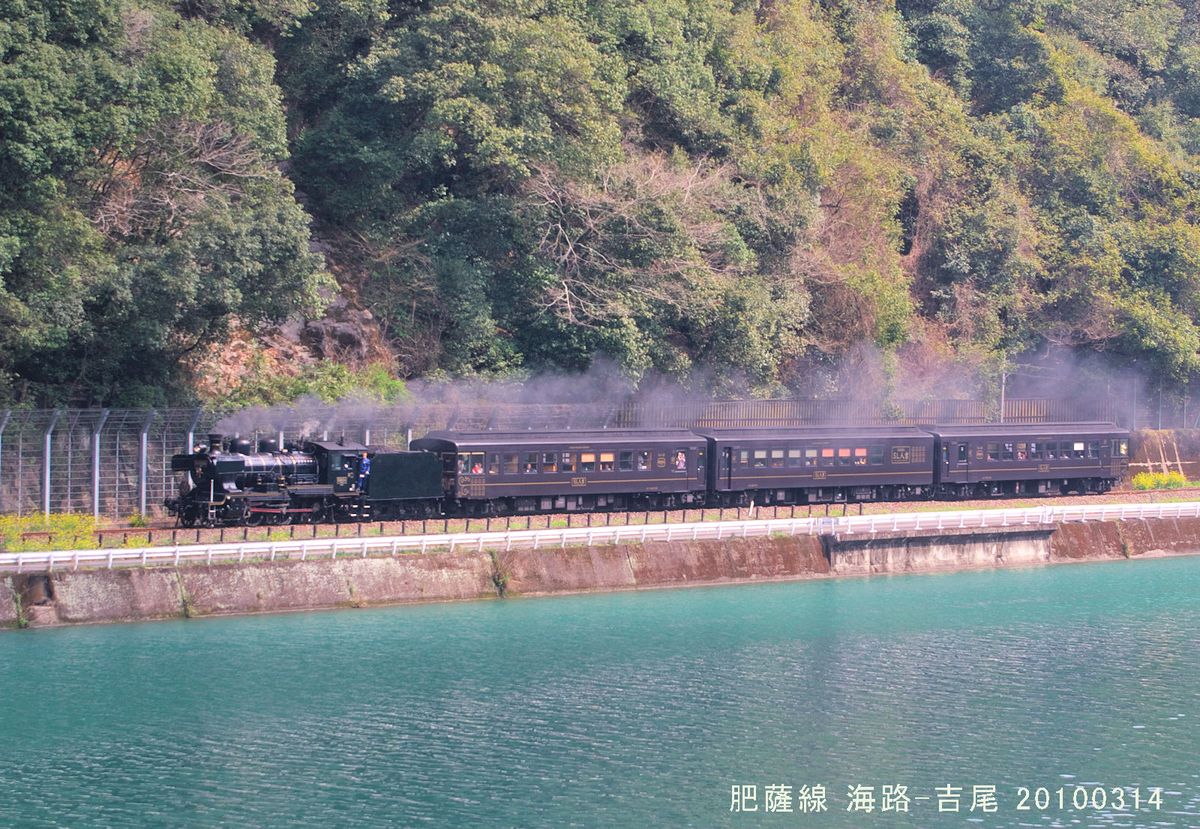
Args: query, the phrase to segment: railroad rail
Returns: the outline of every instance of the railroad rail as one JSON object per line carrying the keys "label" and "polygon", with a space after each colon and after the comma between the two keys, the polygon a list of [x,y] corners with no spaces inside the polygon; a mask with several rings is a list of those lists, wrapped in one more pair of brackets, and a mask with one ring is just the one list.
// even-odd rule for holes
{"label": "railroad rail", "polygon": [[0,572],[41,572],[59,569],[100,568],[108,569],[160,565],[209,564],[220,562],[333,559],[448,551],[510,550],[516,547],[537,549],[666,541],[711,540],[772,536],[822,535],[836,536],[1032,527],[1072,522],[1200,517],[1200,501],[1169,504],[1085,505],[991,510],[921,512],[878,515],[799,518],[670,524],[656,524],[359,538],[330,538],[80,551],[75,550],[0,554]]}

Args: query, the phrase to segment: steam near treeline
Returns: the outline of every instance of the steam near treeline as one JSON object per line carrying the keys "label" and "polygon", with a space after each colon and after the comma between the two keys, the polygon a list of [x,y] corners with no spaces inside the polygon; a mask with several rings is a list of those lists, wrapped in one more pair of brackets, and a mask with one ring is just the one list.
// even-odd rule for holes
{"label": "steam near treeline", "polygon": [[[538,429],[552,423],[570,428],[602,428],[612,425],[615,414],[627,407],[649,419],[673,413],[684,419],[699,414],[708,404],[725,398],[713,392],[712,378],[698,372],[682,382],[673,378],[653,377],[636,384],[613,362],[598,358],[589,370],[577,374],[545,373],[520,379],[413,381],[399,401],[385,402],[357,393],[332,402],[309,396],[285,404],[246,407],[221,419],[215,428],[225,433],[245,435],[283,431],[296,435],[337,437],[343,429],[354,433],[371,424],[408,424],[438,421],[453,428],[455,413],[465,413],[461,428]],[[1000,378],[978,376],[958,365],[924,366],[915,375],[894,367],[877,350],[864,346],[813,384],[802,397],[837,403],[846,401],[881,404],[928,399],[990,399],[998,406]],[[1002,381],[1008,398],[1030,397],[1071,400],[1077,412],[1106,412],[1124,418],[1124,407],[1149,393],[1145,379],[1128,366],[1114,366],[1102,356],[1054,350],[1046,353],[1026,355],[1026,362],[1013,362]],[[657,425],[652,419],[631,425]],[[486,423],[489,411],[494,413],[494,422]]]}
{"label": "steam near treeline", "polygon": [[[408,381],[413,399],[546,397],[597,392],[605,403],[626,394],[702,396],[996,397],[999,387],[1097,394],[1090,359],[1046,369],[1049,353],[1093,354],[1154,392],[1186,389],[1200,372],[1200,14],[1193,0],[592,0],[430,0],[426,2],[81,0],[72,4],[27,0],[0,10],[0,266],[0,405],[218,405],[339,396],[350,372],[375,364]],[[431,383],[421,377],[535,377],[508,383]],[[581,373],[584,392],[562,386]]]}

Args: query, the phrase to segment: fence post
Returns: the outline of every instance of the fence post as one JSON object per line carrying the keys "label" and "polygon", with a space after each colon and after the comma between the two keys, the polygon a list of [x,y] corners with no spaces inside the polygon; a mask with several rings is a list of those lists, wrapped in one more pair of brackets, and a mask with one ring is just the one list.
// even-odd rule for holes
{"label": "fence post", "polygon": [[92,487],[93,515],[95,519],[99,519],[100,513],[100,441],[103,428],[110,414],[110,409],[101,409],[97,421],[92,430]]}
{"label": "fence post", "polygon": [[204,409],[196,409],[187,431],[186,438],[187,445],[184,449],[184,453],[191,454],[195,447],[195,432],[199,425],[204,413]]}
{"label": "fence post", "polygon": [[63,413],[61,409],[55,409],[51,415],[44,432],[43,475],[43,511],[45,516],[49,517],[51,509],[51,462],[52,434],[57,422]]}
{"label": "fence post", "polygon": [[[3,434],[8,424],[11,417],[11,410],[6,409],[0,415],[0,473],[2,472],[3,450]],[[0,474],[0,514],[4,514],[3,487],[3,476]]]}
{"label": "fence post", "polygon": [[149,409],[140,429],[139,442],[138,483],[138,492],[139,514],[145,517],[147,504],[148,466],[148,432],[157,412],[153,409]]}

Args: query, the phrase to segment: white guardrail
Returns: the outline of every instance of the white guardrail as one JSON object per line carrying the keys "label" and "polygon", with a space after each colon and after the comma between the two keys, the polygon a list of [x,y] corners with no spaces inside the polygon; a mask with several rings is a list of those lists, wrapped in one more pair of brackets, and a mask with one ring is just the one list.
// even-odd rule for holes
{"label": "white guardrail", "polygon": [[381,556],[438,551],[509,550],[516,547],[537,549],[658,541],[715,540],[782,535],[865,535],[883,533],[1010,528],[1076,522],[1154,518],[1200,517],[1200,501],[1170,504],[1102,505],[903,513],[899,514],[619,526],[342,539],[334,538],[77,551],[28,552],[0,554],[0,571],[39,572],[57,569],[100,568],[191,564],[254,560],[297,560]]}

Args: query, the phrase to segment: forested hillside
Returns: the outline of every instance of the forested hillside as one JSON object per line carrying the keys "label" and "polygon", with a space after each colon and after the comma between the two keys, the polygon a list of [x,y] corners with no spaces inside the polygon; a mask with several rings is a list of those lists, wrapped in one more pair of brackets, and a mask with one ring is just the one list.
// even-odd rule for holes
{"label": "forested hillside", "polygon": [[288,374],[346,382],[353,372],[294,348],[283,359],[260,338],[291,317],[319,318],[330,303],[371,329],[369,356],[402,377],[495,375],[584,368],[602,354],[633,376],[703,374],[717,391],[805,392],[847,354],[875,353],[886,378],[923,365],[955,364],[985,380],[1017,356],[1050,344],[1106,353],[1176,387],[1200,375],[1200,10],[1185,0],[779,0],[759,3],[712,0],[202,0],[0,0],[0,399],[25,405],[182,402],[223,391],[210,380],[235,335],[243,345],[231,374],[248,389]]}

